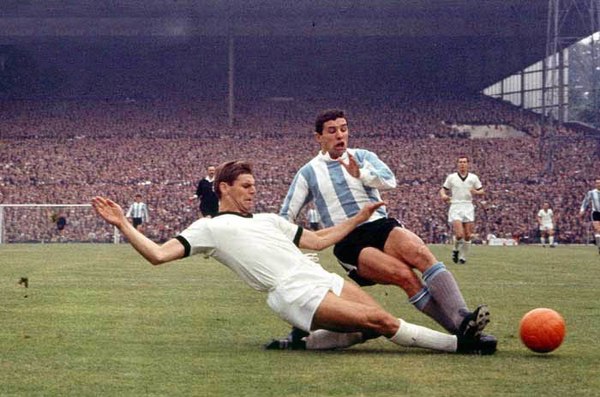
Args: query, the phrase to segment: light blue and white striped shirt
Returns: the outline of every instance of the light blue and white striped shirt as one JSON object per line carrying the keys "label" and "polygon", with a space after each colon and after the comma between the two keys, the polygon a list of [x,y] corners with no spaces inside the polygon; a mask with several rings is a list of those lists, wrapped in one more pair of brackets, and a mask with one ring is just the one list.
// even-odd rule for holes
{"label": "light blue and white striped shirt", "polygon": [[587,208],[589,206],[591,206],[591,210],[594,212],[600,212],[600,191],[597,189],[593,189],[595,190],[588,191],[582,203],[581,210],[579,211],[584,212]]}
{"label": "light blue and white striped shirt", "polygon": [[148,222],[149,220],[149,215],[147,207],[145,203],[141,202],[136,202],[132,203],[128,210],[126,214],[126,217],[137,218],[141,218],[144,222]]}
{"label": "light blue and white striped shirt", "polygon": [[[381,200],[379,190],[388,190],[396,187],[396,179],[390,168],[373,153],[363,149],[348,149],[341,158],[344,162],[348,164],[348,152],[354,157],[360,168],[360,177],[356,178],[350,175],[342,165],[336,160],[331,159],[328,153],[321,152],[298,171],[293,180],[280,211],[280,215],[290,221],[295,222],[303,207],[313,200],[324,227],[329,227],[340,223],[355,215],[367,202],[376,202]],[[368,222],[387,217],[386,209],[382,206],[374,212]]]}

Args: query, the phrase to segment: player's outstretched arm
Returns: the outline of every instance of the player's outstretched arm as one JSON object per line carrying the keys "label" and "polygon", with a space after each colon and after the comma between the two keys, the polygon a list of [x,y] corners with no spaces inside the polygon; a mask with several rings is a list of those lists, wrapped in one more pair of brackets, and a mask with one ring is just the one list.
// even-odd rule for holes
{"label": "player's outstretched arm", "polygon": [[346,221],[337,225],[314,232],[306,229],[303,232],[299,244],[300,248],[316,250],[321,250],[330,246],[340,241],[359,225],[367,221],[376,210],[384,204],[384,202],[368,203],[354,216]]}
{"label": "player's outstretched arm", "polygon": [[97,214],[110,224],[118,228],[123,235],[127,238],[132,246],[146,259],[154,265],[157,265],[175,260],[183,257],[185,252],[183,245],[177,239],[171,239],[162,245],[158,245],[134,228],[132,224],[128,222],[120,206],[112,200],[97,196],[92,199],[92,206]]}

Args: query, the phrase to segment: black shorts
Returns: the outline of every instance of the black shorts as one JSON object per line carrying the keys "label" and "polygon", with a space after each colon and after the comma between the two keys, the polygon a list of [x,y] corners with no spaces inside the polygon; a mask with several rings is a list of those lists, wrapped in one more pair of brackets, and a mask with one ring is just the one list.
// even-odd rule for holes
{"label": "black shorts", "polygon": [[132,223],[135,228],[143,223],[142,218],[137,217],[139,218],[134,217],[133,219],[132,217]]}
{"label": "black shorts", "polygon": [[358,275],[358,258],[362,249],[369,247],[373,247],[383,251],[385,244],[390,233],[395,227],[403,227],[402,224],[393,218],[383,218],[372,222],[366,223],[358,227],[342,240],[334,246],[334,254],[342,267],[346,270],[349,277],[361,286],[367,286],[377,284],[363,278]]}
{"label": "black shorts", "polygon": [[592,221],[600,221],[600,212],[596,211],[593,211],[592,214],[591,219],[592,217]]}

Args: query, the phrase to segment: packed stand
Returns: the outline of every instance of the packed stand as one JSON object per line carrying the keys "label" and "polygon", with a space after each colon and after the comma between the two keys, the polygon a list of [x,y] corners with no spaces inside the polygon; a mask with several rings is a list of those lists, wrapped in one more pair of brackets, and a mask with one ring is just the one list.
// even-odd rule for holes
{"label": "packed stand", "polygon": [[[146,226],[146,235],[157,241],[165,241],[199,216],[197,203],[188,201],[206,166],[235,158],[249,159],[254,163],[257,180],[261,185],[257,211],[277,212],[297,168],[316,155],[317,145],[312,135],[314,115],[323,108],[339,107],[349,110],[351,124],[350,147],[364,147],[377,153],[396,173],[399,188],[384,194],[389,212],[429,242],[445,242],[450,234],[446,221],[447,208],[437,195],[444,177],[455,170],[457,156],[464,155],[471,157],[472,171],[480,176],[487,193],[483,200],[477,200],[476,232],[483,238],[489,234],[532,242],[536,232],[536,214],[543,201],[548,200],[557,216],[558,241],[580,243],[587,239],[587,224],[577,217],[579,206],[595,175],[598,158],[597,142],[567,129],[556,131],[562,139],[554,143],[540,140],[544,132],[532,114],[488,98],[426,97],[409,96],[399,99],[327,101],[320,99],[269,98],[236,103],[236,119],[233,127],[229,127],[226,101],[93,100],[81,101],[7,101],[0,103],[0,116],[3,126],[0,132],[0,199],[3,204],[45,203],[60,204],[88,203],[94,195],[108,195],[127,209],[136,193],[141,193],[150,210],[150,221]],[[112,241],[112,233],[89,210],[66,214],[68,220],[64,232],[57,236],[52,212],[33,216],[24,210],[6,213],[4,241]],[[514,139],[469,139],[453,136],[451,123],[470,123],[484,125],[507,124],[527,133],[529,137]]]}

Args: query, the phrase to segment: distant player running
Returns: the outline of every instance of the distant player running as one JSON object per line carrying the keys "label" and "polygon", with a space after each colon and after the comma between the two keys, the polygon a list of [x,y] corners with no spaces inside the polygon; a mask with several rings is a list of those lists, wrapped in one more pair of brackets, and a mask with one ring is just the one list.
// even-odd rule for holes
{"label": "distant player running", "polygon": [[598,248],[600,255],[600,178],[595,179],[595,189],[588,191],[582,203],[580,211],[580,215],[583,219],[583,217],[587,208],[590,207],[591,209],[591,218],[594,230],[595,238],[595,242]]}
{"label": "distant player running", "polygon": [[548,239],[548,243],[550,247],[555,247],[554,234],[554,225],[555,223],[553,210],[550,207],[549,202],[544,202],[542,209],[538,210],[537,217],[539,226],[540,236],[540,240],[541,244],[545,247],[546,243],[546,238]]}
{"label": "distant player running", "polygon": [[452,225],[455,240],[452,255],[453,262],[462,264],[466,263],[469,250],[471,243],[471,238],[474,229],[475,211],[473,203],[473,195],[484,195],[484,190],[480,181],[477,175],[468,172],[469,160],[465,155],[458,158],[458,172],[448,175],[440,191],[440,195],[443,200],[450,203],[448,214],[448,223]]}

